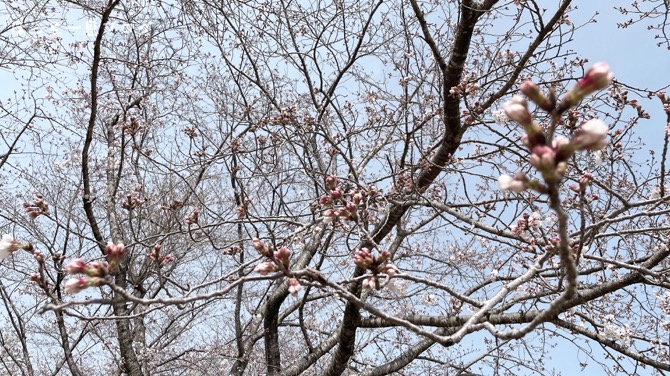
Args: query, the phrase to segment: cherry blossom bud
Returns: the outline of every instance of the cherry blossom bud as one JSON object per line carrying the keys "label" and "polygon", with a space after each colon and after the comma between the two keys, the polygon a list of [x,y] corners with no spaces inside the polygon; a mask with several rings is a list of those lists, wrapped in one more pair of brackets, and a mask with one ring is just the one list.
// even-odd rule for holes
{"label": "cherry blossom bud", "polygon": [[71,262],[64,266],[65,271],[69,274],[84,274],[89,266],[82,259],[78,258],[71,261]]}
{"label": "cherry blossom bud", "polygon": [[325,196],[320,197],[319,202],[322,205],[328,205],[332,203],[332,198],[329,196],[323,195]]}
{"label": "cherry blossom bud", "polygon": [[532,150],[532,154],[530,158],[530,163],[540,171],[548,171],[553,170],[556,165],[555,155],[556,156],[555,150],[547,146],[535,146]]}
{"label": "cherry blossom bud", "polygon": [[8,234],[4,234],[0,242],[0,260],[8,257],[19,248],[19,244],[12,236]]}
{"label": "cherry blossom bud", "polygon": [[162,267],[169,263],[173,262],[174,261],[174,257],[171,255],[166,255],[162,257],[160,263],[160,267]]}
{"label": "cherry blossom bud", "polygon": [[364,268],[368,268],[374,261],[372,257],[372,255],[369,249],[367,248],[361,248],[360,250],[355,252],[354,256],[354,260],[355,264],[359,266]]}
{"label": "cherry blossom bud", "polygon": [[548,110],[551,110],[549,101],[544,94],[542,94],[538,87],[534,82],[530,81],[526,81],[520,86],[520,91],[528,97],[532,102],[536,104],[541,108]]}
{"label": "cherry blossom bud", "polygon": [[75,294],[87,288],[88,286],[88,279],[86,278],[71,278],[66,282],[65,287],[65,292],[71,294]]}
{"label": "cherry blossom bud", "polygon": [[590,67],[583,78],[578,81],[577,85],[580,89],[585,91],[589,94],[595,91],[603,89],[610,85],[613,79],[613,75],[608,64],[603,62],[599,62]]}
{"label": "cherry blossom bud", "polygon": [[342,189],[341,188],[337,188],[335,189],[330,191],[330,197],[334,200],[339,200],[343,195]]}
{"label": "cherry blossom bud", "polygon": [[363,198],[363,195],[359,192],[357,192],[352,195],[352,199],[354,203],[359,204]]}
{"label": "cherry blossom bud", "polygon": [[382,273],[392,276],[398,273],[399,271],[399,269],[394,264],[388,263],[390,264],[385,264],[382,268]]}
{"label": "cherry blossom bud", "polygon": [[260,254],[265,256],[269,256],[269,252],[267,248],[261,240],[257,238],[253,238],[255,239],[252,239],[252,244],[253,246]]}
{"label": "cherry blossom bud", "polygon": [[327,210],[323,212],[323,220],[326,224],[334,222],[337,218],[339,216],[337,212],[332,209],[327,209]]}
{"label": "cherry blossom bud", "polygon": [[506,115],[512,120],[524,126],[530,125],[532,123],[532,119],[527,107],[527,103],[522,97],[518,96],[514,96],[511,100],[507,101],[504,105],[504,110]]}
{"label": "cherry blossom bud", "polygon": [[376,288],[376,282],[374,277],[370,277],[365,279],[364,278],[362,285],[363,290],[368,291],[377,289]]}
{"label": "cherry blossom bud", "polygon": [[288,291],[293,297],[297,297],[299,292],[301,288],[301,286],[298,280],[294,278],[290,278],[289,280],[289,284]]}
{"label": "cherry blossom bud", "polygon": [[505,191],[522,192],[527,188],[525,180],[519,180],[514,177],[507,175],[501,175],[498,180],[501,191]]}
{"label": "cherry blossom bud", "polygon": [[326,185],[329,190],[332,190],[336,188],[339,182],[337,177],[330,175],[332,176],[328,176],[325,181],[326,183]]}
{"label": "cherry blossom bud", "polygon": [[37,273],[31,273],[29,277],[29,280],[36,283],[40,284],[41,282],[41,278],[39,274]]}
{"label": "cherry blossom bud", "polygon": [[604,124],[601,120],[596,119],[592,119],[582,125],[577,134],[572,141],[572,144],[579,150],[599,150],[605,147],[608,143],[607,139],[606,139],[608,131],[608,126]]}
{"label": "cherry blossom bud", "polygon": [[108,260],[120,260],[122,257],[125,251],[125,247],[123,243],[115,244],[111,242],[108,242],[105,249],[105,253],[107,257]]}
{"label": "cherry blossom bud", "polygon": [[377,259],[377,261],[380,265],[380,263],[384,263],[391,255],[390,251],[386,250],[382,251]]}
{"label": "cherry blossom bud", "polygon": [[264,276],[276,271],[277,269],[277,265],[271,262],[264,262],[259,264],[255,267],[253,271],[260,274]]}
{"label": "cherry blossom bud", "polygon": [[602,62],[595,64],[587,70],[584,77],[580,79],[572,90],[567,94],[563,100],[563,107],[566,109],[577,104],[588,95],[596,91],[606,88],[612,81],[613,75],[608,64]]}
{"label": "cherry blossom bud", "polygon": [[281,247],[276,251],[274,253],[274,258],[277,262],[281,262],[281,263],[284,267],[288,269],[291,252],[287,247]]}
{"label": "cherry blossom bud", "polygon": [[109,270],[108,266],[105,262],[95,261],[91,263],[90,263],[87,268],[85,272],[89,277],[104,277],[108,274]]}

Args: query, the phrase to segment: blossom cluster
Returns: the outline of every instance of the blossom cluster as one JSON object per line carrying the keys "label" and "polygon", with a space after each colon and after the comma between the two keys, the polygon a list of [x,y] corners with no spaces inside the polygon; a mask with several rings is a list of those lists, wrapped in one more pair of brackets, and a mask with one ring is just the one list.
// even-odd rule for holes
{"label": "blossom cluster", "polygon": [[[283,246],[276,250],[274,250],[272,246],[268,246],[259,239],[255,237],[252,242],[253,247],[263,256],[268,260],[260,263],[252,270],[264,276],[274,272],[280,271],[289,276],[289,271],[291,251],[286,247]],[[300,283],[296,278],[290,277],[289,280],[289,292],[293,297],[297,296],[301,287]]]}
{"label": "blossom cluster", "polygon": [[335,176],[328,176],[325,180],[326,187],[328,191],[328,195],[323,195],[319,200],[319,204],[323,206],[332,206],[332,208],[326,209],[323,213],[324,223],[331,223],[336,221],[341,218],[352,221],[356,221],[358,218],[358,207],[363,199],[363,195],[360,191],[356,190],[348,194],[349,198],[348,201],[341,187],[339,187],[339,179]]}
{"label": "blossom cluster", "polygon": [[174,257],[171,255],[161,255],[161,248],[162,248],[161,244],[157,244],[152,247],[151,251],[146,256],[153,261],[159,268],[161,268],[170,263],[174,261]]}
{"label": "blossom cluster", "polygon": [[105,251],[107,262],[103,261],[95,261],[88,263],[79,258],[70,261],[64,268],[65,272],[71,275],[84,274],[84,277],[78,277],[69,279],[64,286],[67,293],[75,294],[89,287],[95,287],[102,286],[105,282],[106,278],[117,270],[120,262],[125,252],[125,247],[123,243],[116,244],[109,242],[106,247]]}
{"label": "blossom cluster", "polygon": [[44,201],[44,197],[40,194],[36,194],[33,201],[24,203],[23,206],[26,212],[31,219],[34,219],[41,215],[45,215],[49,213],[48,204]]}
{"label": "blossom cluster", "polygon": [[[546,183],[558,183],[564,176],[569,158],[577,151],[597,151],[604,148],[608,144],[607,137],[609,127],[600,120],[594,119],[584,122],[576,132],[571,139],[561,136],[554,137],[548,136],[544,129],[533,118],[529,110],[527,100],[520,96],[516,96],[504,104],[504,111],[508,118],[520,124],[524,130],[524,134],[521,139],[531,153],[529,162],[542,176]],[[597,63],[587,71],[584,77],[578,81],[575,87],[558,103],[553,99],[544,95],[535,83],[528,81],[521,85],[520,91],[540,108],[551,114],[554,119],[571,107],[576,105],[587,95],[608,86],[612,80],[612,74],[607,63]],[[516,192],[521,192],[529,188],[543,192],[542,186],[538,181],[528,179],[521,172],[513,176],[505,175],[500,176],[499,183],[501,189]]]}
{"label": "blossom cluster", "polygon": [[378,286],[377,279],[378,274],[384,274],[390,276],[392,276],[399,272],[399,269],[393,264],[389,262],[391,254],[388,250],[382,251],[378,256],[374,256],[370,250],[364,247],[354,253],[354,263],[358,266],[368,270],[374,275],[363,280],[362,288],[366,290],[375,290]]}

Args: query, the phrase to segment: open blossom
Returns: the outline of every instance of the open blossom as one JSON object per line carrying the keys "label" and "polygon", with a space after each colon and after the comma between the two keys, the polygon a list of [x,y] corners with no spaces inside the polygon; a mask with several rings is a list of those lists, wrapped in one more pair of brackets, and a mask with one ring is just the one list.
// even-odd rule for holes
{"label": "open blossom", "polygon": [[19,244],[12,236],[8,234],[4,234],[0,242],[0,260],[6,258],[18,249]]}
{"label": "open blossom", "polygon": [[579,150],[599,150],[605,147],[609,141],[606,140],[609,127],[600,120],[596,119],[592,119],[583,124],[580,128],[578,133],[572,141],[572,144]]}
{"label": "open blossom", "polygon": [[507,175],[501,175],[498,180],[501,190],[504,191],[522,192],[527,188],[525,182],[521,180],[518,180],[511,176]]}

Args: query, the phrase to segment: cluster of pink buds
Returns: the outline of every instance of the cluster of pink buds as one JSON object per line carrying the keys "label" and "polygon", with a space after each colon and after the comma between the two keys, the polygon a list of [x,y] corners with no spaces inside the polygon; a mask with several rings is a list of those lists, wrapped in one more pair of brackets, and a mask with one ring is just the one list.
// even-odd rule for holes
{"label": "cluster of pink buds", "polygon": [[109,242],[106,246],[105,250],[105,254],[108,261],[109,265],[111,271],[116,271],[122,259],[125,252],[125,247],[123,243],[116,244]]}
{"label": "cluster of pink buds", "polygon": [[363,288],[366,290],[373,290],[378,287],[377,280],[379,274],[384,274],[390,276],[397,274],[399,270],[393,263],[388,262],[391,255],[391,253],[387,250],[382,251],[379,255],[375,257],[368,248],[364,247],[354,253],[354,263],[358,266],[371,271],[374,276],[363,279]]}
{"label": "cluster of pink buds", "polygon": [[0,260],[4,259],[8,257],[13,253],[19,249],[23,246],[17,241],[9,234],[4,234],[0,242]]}
{"label": "cluster of pink buds", "polygon": [[109,276],[109,267],[107,263],[103,261],[96,261],[88,263],[79,258],[72,261],[63,267],[68,274],[85,274],[85,277],[70,278],[65,285],[65,291],[68,293],[75,294],[88,287],[94,287],[101,286],[104,282],[105,277]]}
{"label": "cluster of pink buds", "polygon": [[151,250],[147,255],[159,268],[161,268],[170,263],[174,261],[174,257],[171,255],[161,255],[161,247],[160,243],[153,246]]}
{"label": "cluster of pink buds", "polygon": [[236,212],[239,219],[245,218],[246,217],[248,213],[247,213],[250,202],[251,204],[251,199],[247,198],[246,197],[243,201],[242,205],[241,205],[236,208]]}
{"label": "cluster of pink buds", "polygon": [[135,193],[129,193],[126,195],[126,199],[122,204],[122,208],[126,210],[130,211],[142,205],[145,201],[140,198],[137,192],[133,192]]}
{"label": "cluster of pink buds", "polygon": [[32,220],[43,214],[48,214],[48,205],[44,201],[44,197],[40,194],[36,194],[34,200],[30,202],[24,202],[23,206],[26,212]]}
{"label": "cluster of pink buds", "polygon": [[[604,148],[608,143],[607,136],[609,129],[602,121],[595,119],[584,122],[576,132],[571,140],[561,136],[556,136],[550,143],[542,127],[534,121],[525,99],[516,96],[505,104],[504,109],[506,116],[523,126],[525,133],[522,137],[523,142],[530,152],[530,164],[541,173],[545,181],[556,183],[562,179],[566,171],[569,158],[577,151],[582,151],[586,150],[597,151]],[[603,63],[597,63],[586,72],[586,74],[566,96],[561,103],[557,105],[552,92],[549,97],[545,96],[533,82],[529,81],[521,84],[521,91],[540,108],[552,114],[559,115],[564,111],[577,104],[587,95],[608,86],[612,80],[612,75],[607,64]],[[513,177],[504,175],[499,178],[500,189],[516,192],[521,192],[529,188],[544,194],[546,188],[537,181],[531,181],[522,174],[518,173]]]}
{"label": "cluster of pink buds", "polygon": [[197,224],[199,220],[199,210],[198,208],[194,208],[194,209],[190,215],[186,215],[183,219],[186,224],[188,225]]}
{"label": "cluster of pink buds", "polygon": [[95,277],[78,277],[76,278],[72,278],[67,281],[65,285],[65,292],[69,294],[75,294],[89,287],[97,287],[102,286],[103,282],[104,282],[103,278]]}
{"label": "cluster of pink buds", "polygon": [[541,218],[539,213],[534,213],[531,215],[527,213],[523,213],[522,217],[517,220],[517,224],[511,227],[511,230],[513,234],[520,237],[525,235],[531,230],[535,230],[539,228],[542,224]]}
{"label": "cluster of pink buds", "polygon": [[290,277],[289,282],[288,291],[292,296],[296,297],[301,287],[299,280],[292,277],[289,271],[291,252],[288,248],[283,246],[276,250],[272,250],[272,246],[266,246],[259,238],[255,238],[251,241],[253,246],[262,256],[266,257],[267,261],[261,262],[252,270],[264,276],[279,271],[283,272],[286,276]]}
{"label": "cluster of pink buds", "polygon": [[183,201],[175,199],[173,199],[171,203],[162,205],[161,208],[165,210],[177,210],[183,207]]}
{"label": "cluster of pink buds", "polygon": [[278,270],[288,271],[290,262],[291,251],[286,247],[281,247],[277,250],[273,250],[271,246],[269,247],[264,244],[259,238],[253,238],[252,243],[253,247],[263,256],[270,260],[268,262],[264,262],[256,266],[255,271],[263,275],[265,275]]}
{"label": "cluster of pink buds", "polygon": [[328,194],[320,197],[319,204],[323,206],[329,205],[334,207],[327,209],[323,212],[324,223],[331,223],[336,221],[340,218],[343,218],[347,220],[354,221],[358,219],[358,208],[363,198],[363,194],[358,190],[348,193],[349,200],[346,199],[346,196],[339,185],[339,179],[335,176],[328,176],[325,181]]}

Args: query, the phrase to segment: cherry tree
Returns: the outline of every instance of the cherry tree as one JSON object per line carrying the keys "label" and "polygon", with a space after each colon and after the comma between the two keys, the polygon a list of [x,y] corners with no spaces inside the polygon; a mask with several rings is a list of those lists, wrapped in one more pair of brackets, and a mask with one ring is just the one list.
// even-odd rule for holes
{"label": "cherry tree", "polygon": [[[557,359],[568,368],[595,372],[660,374],[670,370],[670,212],[666,165],[670,120],[670,101],[664,81],[651,88],[634,88],[629,73],[573,52],[572,44],[599,16],[580,13],[579,1],[348,1],[324,2],[262,1],[34,1],[28,6],[10,1],[2,6],[0,71],[14,86],[1,97],[0,202],[0,292],[2,303],[0,350],[3,372],[11,374],[230,374],[234,375],[555,374]],[[645,1],[617,9],[623,14],[640,13],[634,21],[621,20],[620,26],[634,28],[650,18],[663,42],[665,2]],[[654,128],[655,139],[645,143],[639,130],[642,125]],[[558,352],[577,354],[566,361]]]}

